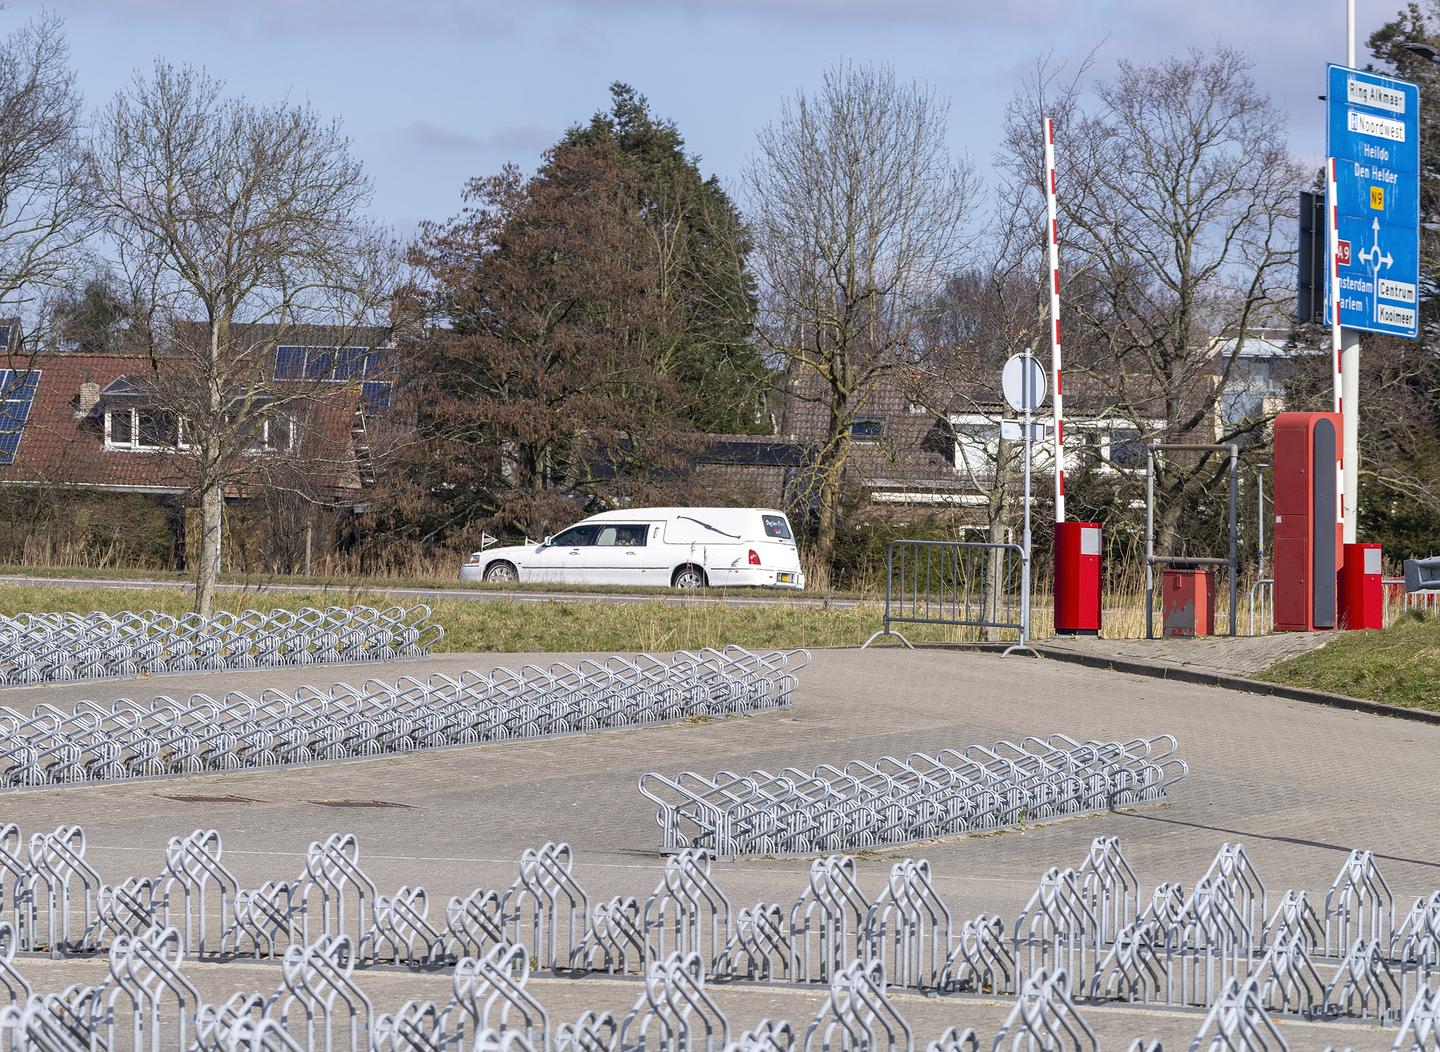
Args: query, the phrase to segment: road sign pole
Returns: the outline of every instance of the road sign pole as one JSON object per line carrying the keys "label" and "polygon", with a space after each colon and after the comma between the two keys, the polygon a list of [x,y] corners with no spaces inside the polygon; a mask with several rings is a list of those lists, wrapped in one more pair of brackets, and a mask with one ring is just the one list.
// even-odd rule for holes
{"label": "road sign pole", "polygon": [[[1344,331],[1341,326],[1340,283],[1341,249],[1339,235],[1339,214],[1336,157],[1327,158],[1327,243],[1329,247],[1329,306],[1332,353],[1332,411],[1342,415],[1342,432],[1346,430],[1344,410]],[[1345,475],[1348,464],[1342,441],[1341,463],[1337,473],[1337,493],[1342,523],[1347,521],[1345,513]]]}
{"label": "road sign pole", "polygon": [[1359,372],[1361,348],[1361,333],[1357,330],[1347,328],[1342,330],[1342,443],[1342,473],[1343,499],[1341,504],[1344,543],[1355,543],[1357,538],[1359,458],[1358,451],[1359,395]]}
{"label": "road sign pole", "polygon": [[1028,645],[1030,634],[1031,594],[1032,582],[1031,570],[1032,558],[1031,497],[1031,471],[1033,432],[1033,405],[1036,401],[1032,374],[1027,370],[1025,382],[1027,390],[1024,413],[1024,458],[1023,481],[1024,488],[1022,545],[1024,553],[1022,564],[1022,583],[1023,603],[1020,620],[1021,625],[1019,642],[1022,647]]}
{"label": "road sign pole", "polygon": [[1355,0],[1347,0],[1347,65],[1353,69],[1356,64],[1355,35]]}
{"label": "road sign pole", "polygon": [[[1358,445],[1360,336],[1358,331],[1344,330],[1341,337],[1341,404],[1348,410],[1342,413],[1342,500],[1340,505],[1343,527],[1343,539],[1345,543],[1354,543],[1356,539],[1358,508]],[[1347,65],[1353,69],[1356,64],[1355,0],[1347,0]],[[1334,178],[1332,157],[1332,183]]]}
{"label": "road sign pole", "polygon": [[1021,414],[1023,465],[1023,521],[1021,565],[1021,600],[1019,642],[1006,650],[1006,654],[1018,649],[1028,649],[1031,624],[1030,614],[1032,578],[1031,469],[1034,421],[1034,412],[1045,395],[1045,373],[1038,360],[1031,353],[1015,354],[1006,362],[1002,372],[1002,391],[1011,408]]}

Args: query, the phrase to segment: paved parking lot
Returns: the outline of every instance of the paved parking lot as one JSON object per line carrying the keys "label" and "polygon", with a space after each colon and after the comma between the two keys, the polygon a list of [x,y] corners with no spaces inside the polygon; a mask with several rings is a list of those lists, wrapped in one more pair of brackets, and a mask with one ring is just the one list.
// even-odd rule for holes
{"label": "paved parking lot", "polygon": [[[27,832],[77,822],[89,833],[90,859],[108,880],[157,870],[168,838],[201,827],[221,830],[227,860],[243,884],[295,876],[306,845],[336,830],[358,834],[364,866],[384,893],[402,884],[424,884],[434,905],[450,895],[510,883],[520,851],[548,840],[567,840],[576,850],[576,874],[594,901],[621,893],[642,897],[656,885],[661,865],[654,809],[634,788],[642,772],[800,767],[1060,731],[1078,737],[1125,738],[1171,732],[1192,769],[1166,805],[887,850],[863,857],[858,867],[866,891],[878,891],[892,858],[930,858],[938,887],[957,919],[988,911],[1012,919],[1048,866],[1078,864],[1093,836],[1115,833],[1146,889],[1165,879],[1191,886],[1223,842],[1243,841],[1273,900],[1288,887],[1308,888],[1317,907],[1350,848],[1373,849],[1401,909],[1440,884],[1440,813],[1429,804],[1440,745],[1439,727],[1033,659],[963,652],[817,651],[789,712],[299,768],[11,793],[4,813]],[[0,691],[0,702],[19,708],[43,702],[64,706],[75,700],[279,688],[554,660],[554,655],[448,655],[416,662],[116,680]],[[734,905],[793,900],[805,883],[805,861],[772,859],[717,862],[714,873]],[[1179,1012],[1176,1044],[1186,1044],[1200,1019]],[[1386,1047],[1352,1026],[1342,1039],[1355,1047]],[[1126,1026],[1126,1009],[1100,1012]]]}

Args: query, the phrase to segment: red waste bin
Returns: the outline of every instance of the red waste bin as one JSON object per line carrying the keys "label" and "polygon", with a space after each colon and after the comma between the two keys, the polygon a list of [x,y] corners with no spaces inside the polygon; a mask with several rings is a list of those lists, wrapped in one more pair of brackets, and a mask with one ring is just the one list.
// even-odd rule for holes
{"label": "red waste bin", "polygon": [[1183,637],[1208,636],[1214,633],[1215,600],[1213,571],[1204,568],[1166,567],[1162,573],[1162,634],[1166,637]]}
{"label": "red waste bin", "polygon": [[1344,545],[1344,563],[1339,574],[1339,627],[1354,630],[1383,628],[1384,598],[1381,545],[1374,543],[1349,543]]}
{"label": "red waste bin", "polygon": [[1055,577],[1054,625],[1058,635],[1098,635],[1101,625],[1101,528],[1098,523],[1068,522],[1055,523],[1054,565]]}

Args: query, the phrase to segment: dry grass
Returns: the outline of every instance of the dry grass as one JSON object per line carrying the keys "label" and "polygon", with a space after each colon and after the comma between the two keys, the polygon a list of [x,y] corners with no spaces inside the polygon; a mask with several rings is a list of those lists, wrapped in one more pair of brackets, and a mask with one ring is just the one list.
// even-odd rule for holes
{"label": "dry grass", "polygon": [[[880,626],[884,604],[867,602],[847,607],[790,604],[733,606],[710,603],[610,603],[577,599],[530,602],[436,599],[426,604],[446,631],[441,652],[586,651],[662,651],[734,644],[750,647],[814,647],[859,645]],[[179,589],[76,587],[0,583],[0,614],[49,611],[96,611],[149,610],[176,615],[189,611],[190,593]],[[413,605],[414,600],[387,594],[384,590],[354,589],[346,591],[286,592],[282,594],[228,591],[217,594],[217,609],[236,611],[251,608],[351,605]],[[963,642],[977,638],[973,630],[935,626],[915,626],[906,633],[915,642]]]}

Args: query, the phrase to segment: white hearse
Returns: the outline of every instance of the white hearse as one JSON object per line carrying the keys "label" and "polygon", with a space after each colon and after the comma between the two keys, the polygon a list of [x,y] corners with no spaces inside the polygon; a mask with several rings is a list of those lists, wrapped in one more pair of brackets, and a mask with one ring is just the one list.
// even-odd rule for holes
{"label": "white hearse", "polygon": [[495,547],[469,554],[459,575],[465,581],[583,584],[670,587],[689,589],[705,587],[760,586],[802,589],[804,582],[793,532],[785,513],[772,509],[671,507],[609,511],[590,516],[538,544]]}

